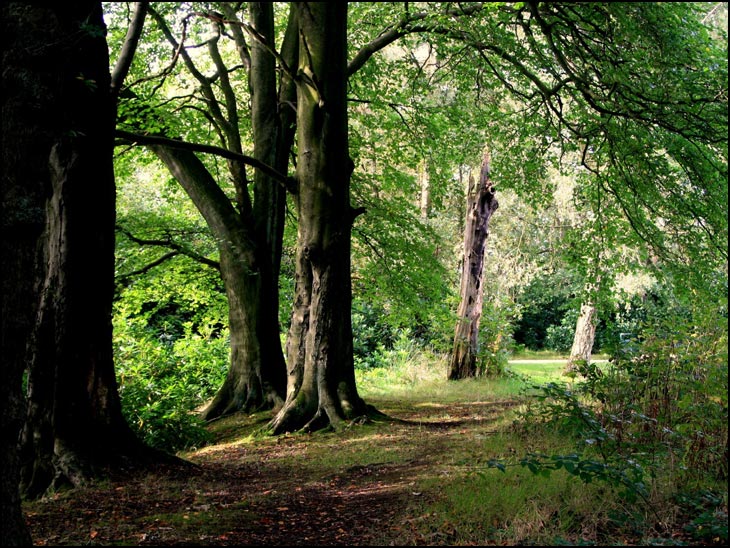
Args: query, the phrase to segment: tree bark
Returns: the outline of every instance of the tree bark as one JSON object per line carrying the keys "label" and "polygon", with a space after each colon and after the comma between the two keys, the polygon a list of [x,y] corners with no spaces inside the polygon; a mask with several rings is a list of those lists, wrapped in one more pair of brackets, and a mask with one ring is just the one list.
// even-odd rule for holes
{"label": "tree bark", "polygon": [[431,207],[431,192],[430,183],[429,166],[427,160],[422,160],[418,169],[418,176],[420,192],[420,202],[419,200],[421,219],[425,221],[429,218]]}
{"label": "tree bark", "polygon": [[297,120],[298,142],[297,170],[298,188],[297,201],[298,223],[294,306],[287,344],[288,366],[287,398],[285,405],[269,425],[272,433],[340,426],[344,421],[367,414],[370,410],[359,396],[355,385],[351,319],[350,241],[353,216],[350,204],[349,187],[353,165],[349,155],[346,93],[347,73],[347,3],[295,3],[300,32],[297,98]]}
{"label": "tree bark", "polygon": [[239,411],[248,411],[281,406],[285,387],[285,365],[279,337],[277,301],[265,298],[275,292],[275,281],[271,272],[268,250],[261,246],[249,216],[240,215],[200,160],[190,151],[155,145],[149,147],[162,161],[185,190],[203,216],[218,242],[220,254],[221,273],[227,293],[229,308],[229,325],[231,340],[231,360],[226,380],[214,398],[202,412],[203,419],[209,420]]}
{"label": "tree bark", "polygon": [[565,369],[566,373],[575,371],[580,363],[586,364],[590,363],[595,338],[596,326],[596,308],[591,302],[582,304],[576,326],[573,344],[571,350],[570,357]]}
{"label": "tree bark", "polygon": [[489,152],[485,152],[482,162],[479,181],[476,185],[471,175],[467,201],[467,211],[464,235],[464,257],[460,293],[460,302],[448,377],[452,380],[474,377],[478,374],[477,360],[479,349],[478,335],[482,308],[484,254],[489,231],[489,220],[498,207],[498,202],[489,176],[490,168]]}
{"label": "tree bark", "polygon": [[[279,89],[276,80],[277,68],[275,58],[264,44],[254,39],[251,48],[251,67],[249,82],[254,150],[254,158],[285,174],[289,163],[289,156],[295,136],[296,120],[294,107],[296,100],[296,87],[289,75],[282,71]],[[278,182],[257,169],[254,176],[254,221],[257,233],[269,251],[272,278],[278,280],[281,266],[283,234],[285,221],[286,191]],[[274,25],[273,4],[269,2],[249,2],[249,10],[252,27],[273,46],[275,32]],[[281,51],[282,57],[292,64],[297,54],[297,32],[296,19],[291,14]],[[278,291],[271,295],[278,309]]]}
{"label": "tree bark", "polygon": [[[101,6],[99,2],[74,2],[49,8],[19,3],[10,7],[3,24],[14,25],[10,33],[19,49],[11,49],[3,73],[9,75],[9,111],[3,113],[4,147],[10,142],[12,148],[5,177],[13,191],[2,199],[15,207],[7,222],[11,227],[10,260],[20,269],[12,275],[26,307],[11,323],[17,342],[7,341],[10,356],[28,368],[28,400],[27,419],[22,434],[20,481],[26,496],[37,496],[61,482],[82,483],[99,473],[103,467],[129,457],[137,462],[153,455],[131,432],[121,413],[112,357],[111,312],[113,291],[115,194],[112,163],[114,108],[109,89],[109,68]],[[13,317],[14,298],[3,311],[3,318]],[[22,256],[34,246],[33,257]],[[27,224],[28,234],[22,234],[22,223]],[[17,370],[11,384],[17,388]]]}
{"label": "tree bark", "polygon": [[[280,341],[278,281],[281,261],[286,199],[286,189],[271,173],[286,173],[295,132],[293,104],[294,84],[286,74],[281,75],[278,92],[276,60],[271,51],[275,34],[272,2],[250,2],[249,6],[250,24],[256,35],[249,50],[234,7],[228,4],[221,5],[238,49],[243,65],[249,68],[249,86],[255,159],[257,163],[251,199],[243,163],[240,158],[227,156],[230,175],[236,188],[238,207],[223,193],[213,177],[192,151],[162,144],[146,143],[165,164],[188,194],[219,242],[221,272],[229,302],[229,325],[231,340],[231,359],[226,379],[214,398],[201,413],[205,421],[236,412],[279,407],[283,404],[286,384],[286,367]],[[236,100],[233,87],[226,77],[221,86],[225,99],[225,119],[209,81],[201,80],[211,110],[226,134],[225,145],[229,151],[240,154],[241,147]],[[289,20],[280,57],[290,62],[296,56],[297,34],[296,20]],[[221,74],[227,74],[215,43],[208,48]],[[153,11],[153,15],[165,32],[170,33],[160,15]],[[185,63],[196,78],[202,78],[189,60]]]}
{"label": "tree bark", "polygon": [[22,376],[26,367],[27,347],[39,301],[36,286],[43,273],[43,265],[37,259],[37,251],[45,225],[44,202],[47,191],[47,156],[52,136],[47,117],[57,105],[53,72],[45,70],[40,54],[53,38],[52,28],[47,28],[48,8],[10,1],[1,5],[0,34],[2,41],[2,86],[0,93],[2,104],[2,176],[0,180],[0,252],[1,293],[0,310],[0,393],[2,425],[2,447],[0,460],[2,497],[0,505],[2,544],[6,546],[31,546],[32,542],[23,517],[19,489],[19,463],[18,441],[25,413],[25,403],[22,391]]}

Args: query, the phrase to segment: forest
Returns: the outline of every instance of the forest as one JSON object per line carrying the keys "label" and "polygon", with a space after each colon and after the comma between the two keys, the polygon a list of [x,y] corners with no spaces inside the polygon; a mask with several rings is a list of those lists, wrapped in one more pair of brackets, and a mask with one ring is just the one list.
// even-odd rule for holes
{"label": "forest", "polygon": [[49,4],[17,2],[2,3],[2,252],[2,545],[727,545],[728,369],[728,44],[726,2],[74,2]]}

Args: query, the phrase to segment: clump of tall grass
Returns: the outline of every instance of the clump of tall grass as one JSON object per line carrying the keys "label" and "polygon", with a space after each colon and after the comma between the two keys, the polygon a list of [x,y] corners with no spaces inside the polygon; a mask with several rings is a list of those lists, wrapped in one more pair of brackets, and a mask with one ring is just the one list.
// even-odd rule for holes
{"label": "clump of tall grass", "polygon": [[410,401],[420,399],[429,399],[450,402],[484,401],[486,399],[519,397],[525,385],[525,379],[515,375],[507,374],[497,377],[479,377],[456,382],[447,380],[449,361],[449,355],[413,341],[406,332],[401,332],[390,349],[378,348],[375,356],[368,360],[368,367],[356,367],[356,378],[358,389],[367,397],[377,397],[398,398]]}

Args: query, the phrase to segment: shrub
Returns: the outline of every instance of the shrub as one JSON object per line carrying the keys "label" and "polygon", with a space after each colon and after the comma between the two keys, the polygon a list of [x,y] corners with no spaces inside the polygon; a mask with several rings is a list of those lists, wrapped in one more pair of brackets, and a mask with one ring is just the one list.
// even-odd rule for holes
{"label": "shrub", "polygon": [[213,396],[217,388],[222,384],[227,370],[229,347],[227,338],[205,339],[199,336],[181,339],[171,343],[164,338],[154,338],[119,327],[115,335],[117,372],[123,413],[130,425],[147,444],[163,450],[172,452],[199,446],[208,440],[208,434],[195,410]]}
{"label": "shrub", "polygon": [[130,425],[148,445],[171,452],[201,445],[207,440],[207,433],[195,410],[212,397],[225,378],[229,361],[229,349],[225,295],[217,290],[215,278],[209,274],[194,277],[179,275],[174,269],[161,275],[142,278],[127,286],[115,302],[114,317],[114,345],[116,370],[123,413]]}

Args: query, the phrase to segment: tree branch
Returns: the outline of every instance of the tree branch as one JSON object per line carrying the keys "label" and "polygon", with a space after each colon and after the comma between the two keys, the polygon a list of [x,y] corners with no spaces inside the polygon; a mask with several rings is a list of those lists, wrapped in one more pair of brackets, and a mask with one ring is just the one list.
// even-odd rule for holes
{"label": "tree branch", "polygon": [[111,76],[111,83],[110,88],[112,96],[115,100],[118,96],[132,63],[143,28],[149,2],[147,1],[135,2],[134,14],[128,29],[122,49]]}
{"label": "tree branch", "polygon": [[240,58],[247,70],[250,70],[251,64],[251,58],[250,51],[242,30],[242,27],[236,24],[232,24],[231,21],[237,21],[236,14],[236,9],[227,2],[224,2],[219,5],[223,11],[234,39]]}
{"label": "tree branch", "polygon": [[154,267],[158,266],[180,254],[180,251],[171,251],[141,268],[128,273],[122,274],[115,276],[115,282],[123,284],[128,280],[133,277],[145,274]]}
{"label": "tree branch", "polygon": [[252,157],[212,145],[197,144],[164,137],[137,134],[117,129],[114,134],[124,141],[134,143],[141,145],[156,145],[215,155],[231,160],[240,161],[255,168],[260,170],[278,182],[290,193],[296,194],[297,183],[295,179],[282,174],[268,165]]}
{"label": "tree branch", "polygon": [[144,273],[151,268],[179,254],[189,257],[197,262],[214,269],[220,272],[220,263],[197,253],[174,241],[169,237],[163,240],[157,239],[145,239],[134,236],[130,231],[121,226],[117,225],[116,230],[122,233],[131,241],[141,246],[153,246],[164,247],[174,250],[149,265],[131,273],[122,276],[125,277]]}
{"label": "tree branch", "polygon": [[163,17],[154,9],[151,6],[148,11],[155,20],[170,44],[177,50],[179,50],[182,58],[191,75],[200,83],[201,89],[205,97],[211,112],[222,128],[224,128],[226,135],[230,134],[232,130],[230,122],[224,117],[217,99],[210,84],[210,80],[199,71],[185,49],[176,40]]}
{"label": "tree branch", "polygon": [[[415,26],[414,23],[425,20],[430,14],[427,12],[409,13],[407,10],[404,17],[391,29],[384,32],[361,48],[349,63],[347,69],[347,73],[348,77],[356,72],[376,53],[402,37],[412,33],[423,32],[430,30],[427,26]],[[468,6],[460,6],[448,9],[447,14],[453,17],[467,16],[483,9],[482,2]]]}
{"label": "tree branch", "polygon": [[[296,74],[285,60],[267,40],[265,37],[249,24],[235,19],[235,12],[229,8],[226,11],[226,18],[219,18],[214,16],[209,13],[197,12],[194,14],[205,17],[217,22],[227,24],[232,28],[237,27],[245,30],[252,38],[258,42],[278,61],[281,68],[292,80],[296,80]],[[246,50],[242,50],[241,47],[244,43],[234,32],[234,38],[237,44],[240,53],[245,52],[244,56],[250,53]],[[250,56],[248,58],[250,63]]]}

